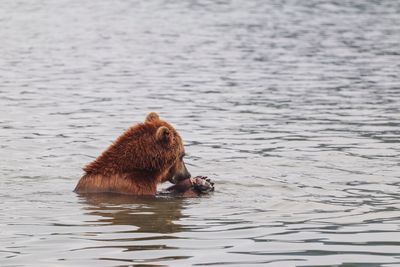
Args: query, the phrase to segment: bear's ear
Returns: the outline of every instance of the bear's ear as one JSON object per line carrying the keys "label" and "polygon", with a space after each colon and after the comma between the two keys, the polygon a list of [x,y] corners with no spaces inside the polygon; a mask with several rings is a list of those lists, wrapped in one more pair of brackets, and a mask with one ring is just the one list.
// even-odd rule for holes
{"label": "bear's ear", "polygon": [[170,130],[166,127],[164,126],[162,126],[157,129],[156,136],[157,141],[167,143],[171,142],[172,138],[172,134]]}
{"label": "bear's ear", "polygon": [[153,121],[158,120],[160,119],[157,113],[155,112],[150,112],[146,117],[145,122],[149,122]]}

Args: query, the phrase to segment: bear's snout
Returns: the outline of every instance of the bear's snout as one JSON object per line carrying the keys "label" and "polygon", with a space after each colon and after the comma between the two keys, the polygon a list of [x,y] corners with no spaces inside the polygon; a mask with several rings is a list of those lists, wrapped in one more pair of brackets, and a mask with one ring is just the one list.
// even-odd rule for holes
{"label": "bear's snout", "polygon": [[183,180],[187,179],[191,177],[191,175],[187,168],[186,167],[185,162],[184,164],[183,159],[179,165],[180,165],[176,172],[173,175],[169,180],[171,183],[175,184]]}

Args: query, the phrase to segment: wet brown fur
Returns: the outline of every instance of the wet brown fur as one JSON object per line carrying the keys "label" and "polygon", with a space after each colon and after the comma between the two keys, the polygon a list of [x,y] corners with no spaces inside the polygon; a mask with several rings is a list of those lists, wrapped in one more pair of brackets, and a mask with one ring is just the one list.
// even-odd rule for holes
{"label": "wet brown fur", "polygon": [[145,122],[136,125],[128,129],[97,158],[92,162],[84,167],[85,174],[81,178],[74,191],[80,193],[105,192],[111,192],[138,195],[155,195],[158,184],[169,180],[176,172],[179,167],[179,158],[184,152],[182,140],[176,130],[168,123],[160,119],[156,113],[152,112],[146,118]]}

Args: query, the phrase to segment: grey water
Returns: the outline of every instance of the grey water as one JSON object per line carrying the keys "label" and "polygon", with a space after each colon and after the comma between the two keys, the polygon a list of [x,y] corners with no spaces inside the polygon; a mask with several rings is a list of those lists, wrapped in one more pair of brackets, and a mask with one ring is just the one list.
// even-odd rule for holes
{"label": "grey water", "polygon": [[[1,0],[0,9],[0,266],[242,266],[400,266],[400,1],[299,1],[225,0],[217,1],[137,0],[99,1],[79,0]],[[193,175],[205,175],[215,180],[216,192],[201,198],[138,198],[114,195],[79,196],[71,191],[82,174],[82,167],[98,155],[128,127],[142,121],[149,111],[154,111],[175,126],[185,141],[188,168]]]}

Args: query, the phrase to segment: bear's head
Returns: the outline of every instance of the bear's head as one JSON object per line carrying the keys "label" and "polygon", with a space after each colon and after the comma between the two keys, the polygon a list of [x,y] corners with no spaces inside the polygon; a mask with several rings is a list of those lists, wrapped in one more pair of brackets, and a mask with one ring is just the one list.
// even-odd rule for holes
{"label": "bear's head", "polygon": [[182,139],[175,129],[169,124],[161,119],[155,112],[150,112],[145,119],[145,125],[153,129],[153,136],[155,140],[154,147],[158,152],[157,160],[153,158],[158,168],[164,170],[164,172],[161,178],[161,182],[169,181],[174,184],[182,180],[189,178],[191,175],[186,167],[183,159],[185,155]]}

